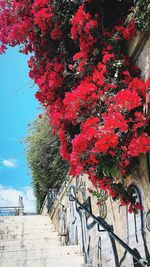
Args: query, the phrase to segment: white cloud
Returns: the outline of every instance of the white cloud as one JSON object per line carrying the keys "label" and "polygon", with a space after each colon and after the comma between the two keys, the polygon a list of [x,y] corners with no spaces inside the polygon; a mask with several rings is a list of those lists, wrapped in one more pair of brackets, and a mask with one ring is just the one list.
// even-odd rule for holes
{"label": "white cloud", "polygon": [[12,187],[7,187],[0,184],[0,205],[1,207],[8,206],[18,206],[19,204],[19,196],[22,196],[23,198],[24,207],[24,211],[29,212],[35,212],[35,198],[34,196],[32,187],[25,187],[20,190],[18,190]]}
{"label": "white cloud", "polygon": [[6,167],[13,168],[17,166],[17,163],[15,159],[4,159],[3,161],[2,159],[2,164]]}

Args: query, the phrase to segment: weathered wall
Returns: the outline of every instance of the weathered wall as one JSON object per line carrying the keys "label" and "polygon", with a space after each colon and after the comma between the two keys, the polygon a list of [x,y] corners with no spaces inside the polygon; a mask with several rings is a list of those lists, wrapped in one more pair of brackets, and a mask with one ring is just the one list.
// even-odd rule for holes
{"label": "weathered wall", "polygon": [[[64,244],[81,244],[82,248],[85,253],[86,261],[93,264],[94,267],[116,267],[120,266],[124,267],[137,266],[139,265],[134,265],[132,256],[128,253],[119,245],[113,241],[105,231],[98,231],[97,225],[95,223],[92,218],[88,217],[88,215],[77,206],[75,202],[70,202],[67,194],[68,186],[73,185],[77,191],[78,198],[82,203],[87,201],[90,196],[87,189],[92,187],[91,183],[86,175],[77,179],[69,180],[68,185],[64,185],[51,212],[51,217],[59,233]],[[129,214],[126,207],[120,207],[118,203],[112,201],[109,197],[103,206],[98,207],[96,204],[97,200],[90,197],[92,211],[96,216],[105,217],[106,221],[113,226],[114,232],[130,246],[137,249],[143,258],[150,258],[150,233],[146,227],[146,214],[149,209],[150,211],[150,179],[148,175],[146,156],[142,155],[140,159],[140,165],[128,176],[127,181],[128,185],[132,185],[140,201],[144,207],[144,210],[137,215]],[[146,79],[150,73],[150,39],[142,41],[141,34],[130,44],[129,52],[132,61],[136,61],[139,66],[142,70],[142,76]]]}
{"label": "weathered wall", "polygon": [[[95,223],[87,214],[78,207],[75,202],[70,202],[67,195],[67,188],[65,188],[62,195],[60,194],[51,213],[51,217],[61,237],[63,244],[80,244],[86,257],[88,263],[92,262],[94,267],[107,266],[109,267],[122,266],[126,267],[133,266],[133,259],[127,252],[127,255],[120,245],[114,243],[106,232],[99,232]],[[109,198],[103,206],[99,207],[96,204],[96,199],[91,198],[91,202],[92,212],[97,216],[103,215],[108,223],[113,226],[114,232],[130,246],[137,249],[144,258],[149,257],[150,239],[150,235],[145,224],[145,215],[146,209],[137,215],[129,214],[125,207],[119,207],[118,203],[113,201]],[[89,196],[88,187],[92,187],[91,183],[85,175],[77,180],[74,180],[67,186],[74,185],[78,192],[77,196],[80,201],[85,203]],[[140,185],[138,175],[136,180],[132,178],[136,173],[129,177],[130,184],[133,180],[136,185],[135,189],[139,196],[139,201],[142,197],[142,202],[147,208],[147,203],[143,201],[143,192]],[[122,261],[122,264],[118,263]]]}

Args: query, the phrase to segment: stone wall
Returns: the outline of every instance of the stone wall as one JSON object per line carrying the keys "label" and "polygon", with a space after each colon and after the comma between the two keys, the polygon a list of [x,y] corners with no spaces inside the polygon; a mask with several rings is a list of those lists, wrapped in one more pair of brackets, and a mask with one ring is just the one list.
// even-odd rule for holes
{"label": "stone wall", "polygon": [[[101,228],[99,230],[95,222],[85,211],[81,210],[75,202],[69,202],[68,192],[69,186],[74,186],[75,190],[76,190],[79,201],[86,204],[88,208],[90,208],[95,216],[99,216],[105,219],[112,227],[115,233],[131,247],[136,248],[143,258],[150,258],[150,233],[146,227],[146,215],[150,208],[150,178],[148,175],[147,163],[146,156],[142,155],[140,158],[139,166],[127,177],[127,183],[132,186],[136,193],[140,202],[144,206],[144,210],[135,215],[128,212],[126,207],[119,206],[119,203],[113,201],[108,197],[101,207],[96,205],[97,200],[91,197],[88,192],[88,188],[93,188],[91,183],[86,175],[77,179],[70,179],[67,184],[64,184],[58,197],[50,214],[52,220],[55,225],[63,244],[80,244],[85,255],[85,262],[92,263],[94,267],[127,267],[134,266],[136,267],[141,266],[135,263],[131,255],[124,250],[119,244],[115,242],[109,237],[108,233]],[[132,63],[136,62],[142,70],[142,77],[146,79],[150,73],[150,40],[143,34],[139,34],[131,44],[130,42],[129,53]]]}

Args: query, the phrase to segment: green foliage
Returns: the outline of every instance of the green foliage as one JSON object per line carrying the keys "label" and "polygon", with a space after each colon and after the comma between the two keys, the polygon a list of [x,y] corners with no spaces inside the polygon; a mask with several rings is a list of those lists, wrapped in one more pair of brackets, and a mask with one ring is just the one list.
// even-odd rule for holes
{"label": "green foliage", "polygon": [[128,22],[132,20],[134,20],[138,29],[141,31],[149,31],[150,29],[150,4],[149,0],[144,0],[146,1],[140,0],[134,0],[135,4],[134,8],[129,14],[127,18],[127,20]]}
{"label": "green foliage", "polygon": [[34,121],[30,126],[28,135],[25,140],[26,146],[27,159],[29,167],[30,168],[33,181],[33,186],[37,202],[37,211],[39,211],[40,207],[49,188],[55,188],[59,189],[65,178],[67,174],[68,170],[68,164],[61,159],[59,152],[59,142],[55,135],[52,134],[52,128],[48,124],[48,120],[46,116],[42,116],[42,118]]}

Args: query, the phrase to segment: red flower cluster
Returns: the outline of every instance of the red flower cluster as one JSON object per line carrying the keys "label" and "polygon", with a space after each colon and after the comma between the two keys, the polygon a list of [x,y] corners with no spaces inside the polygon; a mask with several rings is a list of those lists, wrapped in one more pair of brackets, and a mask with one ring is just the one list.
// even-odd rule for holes
{"label": "red flower cluster", "polygon": [[116,109],[122,110],[123,111],[127,111],[129,112],[135,108],[139,107],[140,105],[141,107],[141,99],[138,95],[136,91],[132,91],[128,89],[124,89],[126,90],[123,90],[117,93],[114,97],[112,101],[113,103],[113,100],[116,107]]}
{"label": "red flower cluster", "polygon": [[96,0],[90,1],[70,1],[64,0],[57,3],[53,0],[12,0],[0,1],[0,40],[1,44],[0,53],[4,52],[7,46],[21,45],[20,49],[24,54],[33,53],[28,63],[30,70],[29,75],[39,87],[36,97],[46,109],[51,122],[54,126],[54,130],[58,135],[61,143],[60,152],[63,158],[69,161],[70,167],[70,174],[77,176],[83,172],[88,174],[94,185],[104,190],[114,199],[121,199],[121,205],[129,205],[129,211],[141,208],[134,198],[121,183],[115,183],[114,177],[116,168],[120,168],[121,173],[125,177],[126,169],[135,157],[150,150],[150,140],[145,131],[148,121],[142,112],[147,90],[150,85],[150,79],[145,82],[135,75],[137,68],[129,66],[128,60],[122,48],[122,40],[130,40],[135,33],[135,21],[125,24],[125,19],[118,24],[113,23],[110,27],[105,28],[105,22],[103,25],[103,11],[96,8]]}
{"label": "red flower cluster", "polygon": [[81,72],[83,71],[88,59],[93,51],[93,46],[96,42],[97,40],[98,39],[93,36],[92,35],[93,30],[94,30],[98,27],[98,23],[96,19],[97,18],[93,19],[89,12],[85,12],[84,8],[84,4],[80,6],[79,7],[71,21],[72,26],[71,29],[71,36],[73,40],[77,40],[79,42],[79,46],[80,52],[76,53],[73,58],[75,62],[76,61],[79,61],[78,64],[77,72]]}
{"label": "red flower cluster", "polygon": [[147,136],[148,135],[143,133],[141,136],[133,138],[129,144],[128,150],[128,154],[133,157],[141,155],[139,154],[141,153],[145,153],[150,150],[150,138]]}
{"label": "red flower cluster", "polygon": [[95,151],[98,152],[103,152],[101,153],[106,154],[110,148],[112,149],[117,147],[115,146],[119,145],[117,144],[119,143],[118,136],[115,132],[111,131],[105,131],[102,127],[99,140],[95,143]]}
{"label": "red flower cluster", "polygon": [[72,121],[76,120],[76,122],[78,117],[78,123],[79,121],[79,120],[80,115],[83,119],[85,112],[86,114],[88,109],[91,110],[91,105],[93,106],[97,104],[98,96],[98,90],[97,86],[93,83],[92,83],[91,79],[87,78],[84,81],[80,82],[79,86],[72,91],[71,93],[67,93],[63,102],[66,108],[66,118]]}
{"label": "red flower cluster", "polygon": [[118,33],[121,34],[122,37],[126,40],[130,40],[134,37],[136,32],[136,28],[134,20],[130,21],[126,26],[119,25],[118,27],[118,24],[115,28]]}

